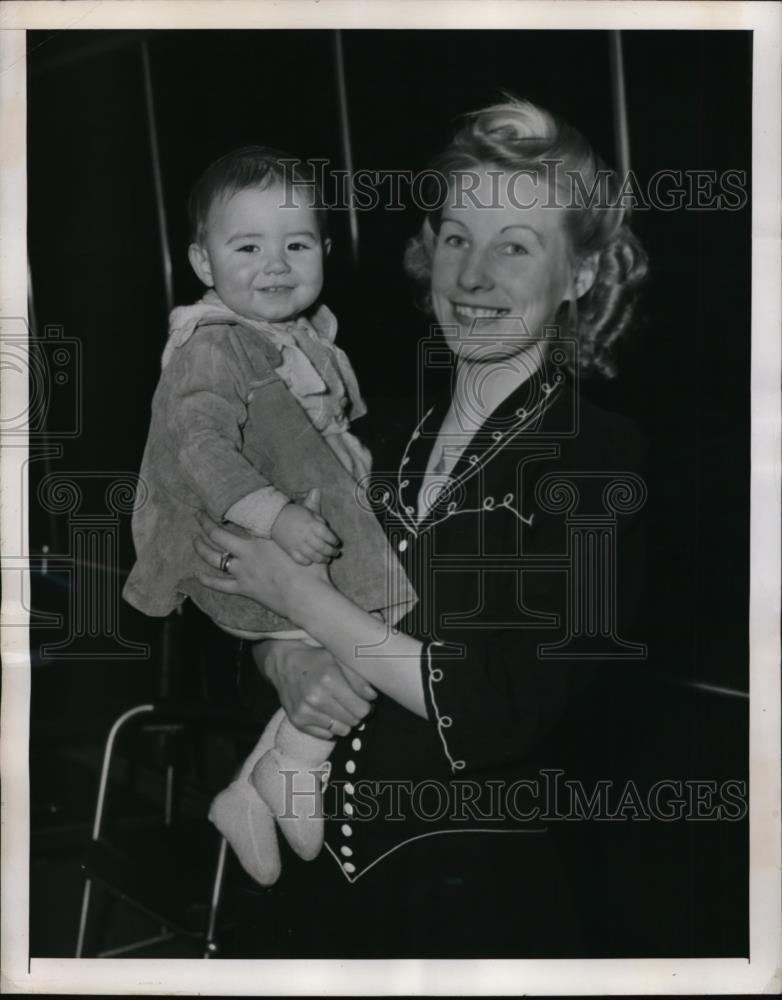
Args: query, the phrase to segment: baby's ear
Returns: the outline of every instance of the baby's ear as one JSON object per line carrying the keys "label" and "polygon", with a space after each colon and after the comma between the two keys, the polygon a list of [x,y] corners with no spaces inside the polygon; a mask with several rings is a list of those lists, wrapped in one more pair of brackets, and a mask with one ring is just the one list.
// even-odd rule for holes
{"label": "baby's ear", "polygon": [[188,254],[189,260],[194,271],[203,284],[210,288],[214,286],[211,266],[207,251],[200,245],[196,243],[191,243],[188,249]]}
{"label": "baby's ear", "polygon": [[323,240],[323,245],[324,255],[327,256],[330,254],[332,246],[332,240],[328,237]]}

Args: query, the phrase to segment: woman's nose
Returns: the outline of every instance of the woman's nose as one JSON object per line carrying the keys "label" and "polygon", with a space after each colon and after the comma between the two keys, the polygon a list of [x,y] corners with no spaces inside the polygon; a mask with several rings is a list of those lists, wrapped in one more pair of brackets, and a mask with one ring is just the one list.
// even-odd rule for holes
{"label": "woman's nose", "polygon": [[474,250],[466,257],[458,276],[458,282],[461,288],[467,291],[473,291],[484,290],[493,286],[493,282],[484,253]]}

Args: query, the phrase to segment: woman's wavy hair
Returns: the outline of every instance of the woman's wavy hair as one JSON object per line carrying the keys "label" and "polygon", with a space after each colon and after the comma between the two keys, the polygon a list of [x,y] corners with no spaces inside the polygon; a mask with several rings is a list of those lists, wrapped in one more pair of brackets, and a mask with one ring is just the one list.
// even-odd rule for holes
{"label": "woman's wavy hair", "polygon": [[433,198],[427,197],[428,214],[418,234],[409,241],[405,255],[405,270],[422,291],[425,308],[431,312],[430,285],[435,236],[439,228],[440,213],[452,189],[452,177],[477,168],[494,168],[548,178],[560,199],[564,194],[565,220],[574,264],[591,254],[597,254],[597,271],[593,284],[570,309],[569,328],[579,343],[579,369],[584,373],[611,377],[617,372],[611,349],[631,325],[638,294],[649,269],[645,251],[629,227],[619,201],[619,178],[596,154],[585,138],[574,128],[533,103],[505,94],[506,101],[464,116],[463,123],[448,146],[431,163],[426,176],[439,185]]}

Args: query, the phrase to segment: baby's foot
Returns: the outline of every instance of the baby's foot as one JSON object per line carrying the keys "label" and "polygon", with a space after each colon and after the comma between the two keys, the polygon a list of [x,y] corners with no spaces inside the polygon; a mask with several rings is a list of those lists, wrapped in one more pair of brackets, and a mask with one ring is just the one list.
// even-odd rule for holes
{"label": "baby's foot", "polygon": [[210,808],[209,818],[233,849],[246,872],[262,886],[272,885],[280,877],[281,863],[274,818],[266,803],[259,797],[252,784],[245,778],[234,781],[215,798]]}
{"label": "baby's foot", "polygon": [[317,856],[322,846],[324,832],[322,794],[330,768],[327,759],[333,748],[333,742],[315,738],[297,730],[286,718],[281,723],[274,747],[262,756],[252,771],[250,779],[258,794],[267,804],[292,848],[303,859],[310,860]]}

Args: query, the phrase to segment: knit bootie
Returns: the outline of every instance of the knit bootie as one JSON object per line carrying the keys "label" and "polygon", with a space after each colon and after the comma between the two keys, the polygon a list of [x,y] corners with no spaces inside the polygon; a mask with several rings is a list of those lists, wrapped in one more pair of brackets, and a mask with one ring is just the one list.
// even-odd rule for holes
{"label": "knit bootie", "polygon": [[311,860],[317,856],[323,844],[324,826],[322,795],[330,769],[327,762],[334,746],[333,741],[316,738],[297,730],[286,717],[282,721],[276,735],[274,748],[268,750],[255,765],[250,777],[251,783],[276,819],[283,834],[296,854],[305,860]]}
{"label": "knit bootie", "polygon": [[257,763],[274,745],[276,735],[285,716],[281,708],[271,719],[251,754],[244,763],[235,780],[215,798],[210,807],[209,818],[233,849],[246,872],[262,886],[272,885],[280,877],[281,863],[274,816],[265,801],[259,796],[250,780],[250,775]]}

